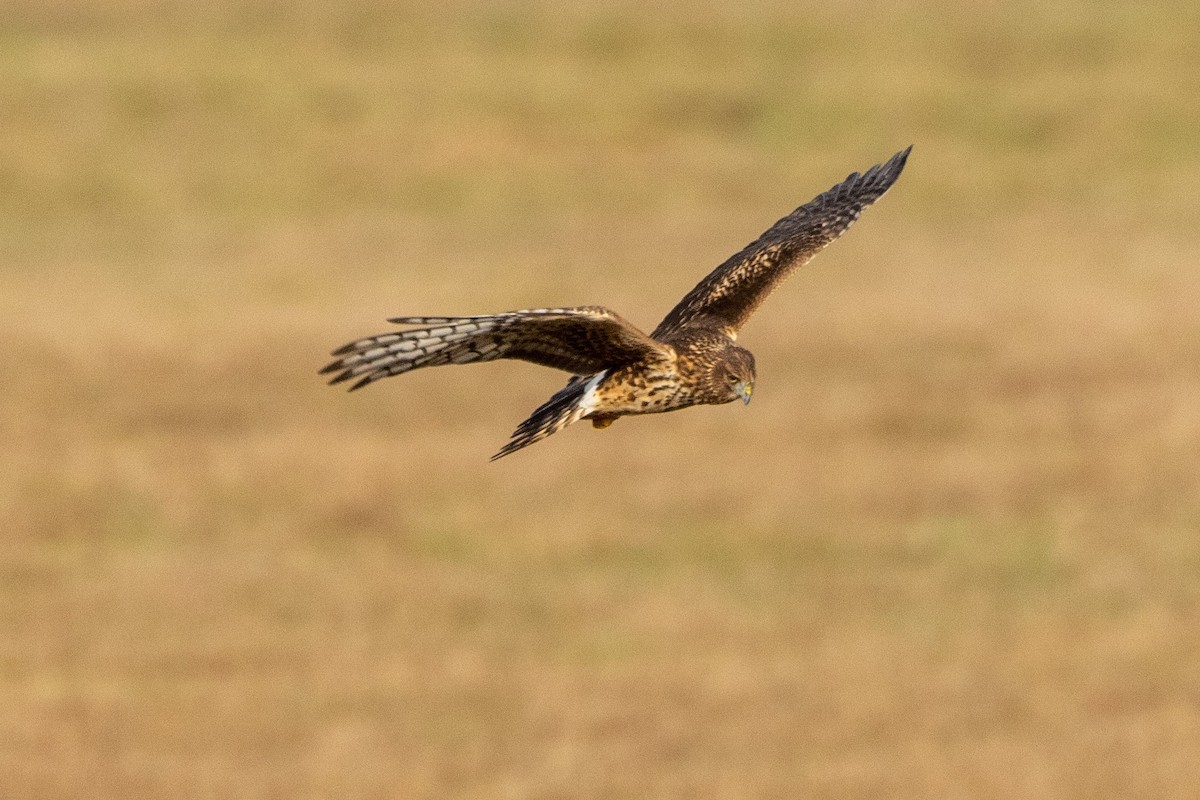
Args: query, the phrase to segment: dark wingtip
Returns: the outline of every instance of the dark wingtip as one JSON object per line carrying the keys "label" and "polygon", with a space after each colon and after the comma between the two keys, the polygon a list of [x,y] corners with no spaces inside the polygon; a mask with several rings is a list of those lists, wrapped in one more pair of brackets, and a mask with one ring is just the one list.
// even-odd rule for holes
{"label": "dark wingtip", "polygon": [[494,462],[517,451],[523,447],[525,443],[517,444],[518,440],[514,439],[506,444],[497,452],[489,458],[489,463]]}
{"label": "dark wingtip", "polygon": [[[328,385],[335,385],[348,380],[354,376],[353,369],[345,369],[328,381]],[[353,385],[349,387],[348,391],[354,391],[376,380],[379,376],[374,372],[362,378]],[[327,367],[320,372],[324,373],[333,371]],[[336,369],[339,365],[329,365]]]}
{"label": "dark wingtip", "polygon": [[874,188],[877,197],[887,191],[895,182],[903,171],[912,148],[912,144],[896,153],[885,162],[874,165],[860,176],[856,173],[842,185],[848,185],[856,179],[861,186]]}
{"label": "dark wingtip", "polygon": [[909,155],[914,147],[910,144],[909,146],[893,155],[886,163],[880,166],[880,171],[885,173],[894,181],[904,169]]}

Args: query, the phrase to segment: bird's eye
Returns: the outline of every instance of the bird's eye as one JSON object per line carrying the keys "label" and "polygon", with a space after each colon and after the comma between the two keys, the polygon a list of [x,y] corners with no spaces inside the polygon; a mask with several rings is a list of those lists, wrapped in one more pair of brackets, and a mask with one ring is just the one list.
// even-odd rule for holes
{"label": "bird's eye", "polygon": [[736,384],[739,380],[738,376],[733,374],[728,375],[728,380],[730,384]]}

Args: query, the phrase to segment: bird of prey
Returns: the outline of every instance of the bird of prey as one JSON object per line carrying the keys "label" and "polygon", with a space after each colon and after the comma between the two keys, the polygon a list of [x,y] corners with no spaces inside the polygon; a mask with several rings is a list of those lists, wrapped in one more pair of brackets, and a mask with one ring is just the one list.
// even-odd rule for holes
{"label": "bird of prey", "polygon": [[331,353],[335,358],[320,373],[337,373],[329,383],[356,379],[351,391],[383,378],[425,367],[518,358],[571,373],[570,381],[517,427],[510,441],[492,457],[493,461],[545,438],[580,419],[590,419],[596,428],[608,427],[620,416],[667,412],[699,404],[724,404],[739,399],[748,404],[756,377],[754,355],[734,342],[740,329],[769,293],[785,278],[845,232],[852,223],[890,188],[905,166],[911,146],[863,173],[851,173],[845,180],[790,213],[698,282],[648,335],[607,308],[596,306],[528,309],[481,316],[405,316],[387,320],[395,324],[418,327],[356,339]]}

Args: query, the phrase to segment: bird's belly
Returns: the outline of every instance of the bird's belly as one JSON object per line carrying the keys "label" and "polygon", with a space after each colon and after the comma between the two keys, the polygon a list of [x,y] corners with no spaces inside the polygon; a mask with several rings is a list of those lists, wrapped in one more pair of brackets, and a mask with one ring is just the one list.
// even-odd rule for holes
{"label": "bird's belly", "polygon": [[678,387],[665,382],[619,382],[609,385],[597,386],[594,411],[589,416],[618,416],[667,412],[690,405],[679,391]]}

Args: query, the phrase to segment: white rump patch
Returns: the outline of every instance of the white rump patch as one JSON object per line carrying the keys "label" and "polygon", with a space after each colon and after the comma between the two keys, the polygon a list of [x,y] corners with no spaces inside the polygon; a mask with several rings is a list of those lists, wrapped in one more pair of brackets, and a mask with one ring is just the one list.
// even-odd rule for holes
{"label": "white rump patch", "polygon": [[605,370],[598,373],[589,380],[586,385],[582,396],[577,407],[582,410],[584,416],[596,409],[598,404],[597,388],[600,383],[607,374],[608,370]]}

